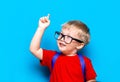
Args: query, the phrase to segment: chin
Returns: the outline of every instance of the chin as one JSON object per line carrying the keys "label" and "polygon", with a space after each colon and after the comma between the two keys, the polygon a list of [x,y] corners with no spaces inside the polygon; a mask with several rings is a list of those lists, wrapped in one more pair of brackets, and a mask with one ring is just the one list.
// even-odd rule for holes
{"label": "chin", "polygon": [[65,48],[61,47],[58,46],[59,50],[62,52],[66,50]]}
{"label": "chin", "polygon": [[58,47],[61,52],[65,52],[67,50],[65,49],[67,48],[63,47],[58,46]]}

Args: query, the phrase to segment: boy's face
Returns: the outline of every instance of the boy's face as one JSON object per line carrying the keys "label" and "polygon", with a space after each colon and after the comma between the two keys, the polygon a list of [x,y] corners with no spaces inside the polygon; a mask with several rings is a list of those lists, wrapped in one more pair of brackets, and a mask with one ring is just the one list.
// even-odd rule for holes
{"label": "boy's face", "polygon": [[[68,38],[68,42],[69,42],[69,37],[67,38],[67,36],[65,37],[65,36],[63,37],[59,40],[57,40],[58,47],[60,51],[66,55],[75,54],[77,52],[78,48],[79,45],[80,47],[81,43],[77,42],[78,41],[73,40],[69,43],[68,43],[66,43],[67,40]],[[61,33],[64,35],[66,35],[70,36],[71,37],[79,40],[78,31],[78,29],[76,28],[63,28]],[[65,38],[66,38],[66,42],[65,39]]]}

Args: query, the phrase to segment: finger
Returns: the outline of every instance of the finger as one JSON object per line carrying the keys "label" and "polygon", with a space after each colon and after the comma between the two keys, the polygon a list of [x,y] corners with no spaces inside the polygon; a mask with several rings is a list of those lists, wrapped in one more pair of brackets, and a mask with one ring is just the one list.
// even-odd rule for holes
{"label": "finger", "polygon": [[44,23],[45,22],[48,22],[49,20],[47,17],[47,16],[43,18]]}
{"label": "finger", "polygon": [[47,16],[48,20],[50,18],[50,14],[48,14]]}
{"label": "finger", "polygon": [[43,21],[44,23],[47,22],[47,17],[43,17]]}
{"label": "finger", "polygon": [[44,17],[44,21],[47,22],[48,22],[49,19],[46,17]]}
{"label": "finger", "polygon": [[43,16],[40,20],[43,24],[44,22],[44,18]]}

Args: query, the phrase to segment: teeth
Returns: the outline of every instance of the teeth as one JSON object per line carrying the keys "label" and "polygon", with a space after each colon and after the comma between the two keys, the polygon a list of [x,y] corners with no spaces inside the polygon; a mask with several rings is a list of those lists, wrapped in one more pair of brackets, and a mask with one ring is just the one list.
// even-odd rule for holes
{"label": "teeth", "polygon": [[61,46],[66,46],[62,43],[60,43]]}

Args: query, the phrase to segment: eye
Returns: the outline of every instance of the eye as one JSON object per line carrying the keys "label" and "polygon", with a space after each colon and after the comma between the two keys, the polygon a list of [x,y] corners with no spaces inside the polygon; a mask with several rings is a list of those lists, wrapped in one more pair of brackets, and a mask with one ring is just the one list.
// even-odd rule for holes
{"label": "eye", "polygon": [[63,35],[60,33],[58,35],[58,39],[61,39]]}
{"label": "eye", "polygon": [[63,34],[57,31],[55,33],[55,38],[57,39],[61,39],[63,36]]}
{"label": "eye", "polygon": [[65,38],[67,39],[71,39],[71,37],[66,35]]}
{"label": "eye", "polygon": [[65,40],[70,42],[72,39],[71,37],[66,35],[65,38]]}

